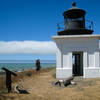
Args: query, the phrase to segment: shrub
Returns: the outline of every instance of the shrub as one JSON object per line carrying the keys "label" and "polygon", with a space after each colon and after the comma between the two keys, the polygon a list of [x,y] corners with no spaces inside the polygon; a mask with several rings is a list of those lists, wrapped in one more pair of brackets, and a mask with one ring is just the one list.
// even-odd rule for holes
{"label": "shrub", "polygon": [[30,77],[32,74],[31,72],[26,72],[25,75]]}

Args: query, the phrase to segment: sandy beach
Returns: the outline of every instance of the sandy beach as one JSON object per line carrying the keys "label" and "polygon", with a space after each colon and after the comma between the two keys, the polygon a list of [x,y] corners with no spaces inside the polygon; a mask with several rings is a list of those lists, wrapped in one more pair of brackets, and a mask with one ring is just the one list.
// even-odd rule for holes
{"label": "sandy beach", "polygon": [[[0,100],[100,100],[100,79],[96,78],[97,79],[84,79],[80,78],[80,77],[75,79],[77,83],[77,85],[71,85],[67,87],[61,87],[53,86],[52,82],[53,83],[56,80],[55,75],[55,73],[56,69],[55,68],[43,69],[39,72],[41,73],[36,73],[36,71],[34,70],[17,73],[19,75],[16,78],[12,77],[13,83],[13,87],[12,85],[13,89],[15,85],[18,84],[21,86],[23,86],[23,88],[29,91],[29,94],[22,94],[14,93],[14,90],[13,92],[8,94],[6,90],[4,91],[1,86],[0,89]],[[1,78],[0,86],[3,84],[2,79],[5,80],[3,79],[5,78]],[[30,73],[32,74],[27,74]]]}

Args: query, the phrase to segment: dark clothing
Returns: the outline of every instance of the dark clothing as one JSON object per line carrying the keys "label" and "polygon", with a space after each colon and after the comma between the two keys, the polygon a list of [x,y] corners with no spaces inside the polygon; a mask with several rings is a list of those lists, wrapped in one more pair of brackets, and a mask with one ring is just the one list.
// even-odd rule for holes
{"label": "dark clothing", "polygon": [[40,60],[36,60],[36,71],[39,71],[41,67],[40,64]]}

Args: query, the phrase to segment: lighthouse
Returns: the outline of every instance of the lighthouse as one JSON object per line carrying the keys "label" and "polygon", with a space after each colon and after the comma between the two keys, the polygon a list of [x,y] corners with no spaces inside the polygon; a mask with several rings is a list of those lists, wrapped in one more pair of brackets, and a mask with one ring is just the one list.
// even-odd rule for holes
{"label": "lighthouse", "polygon": [[[93,22],[88,20],[86,20],[85,15],[86,15],[86,11],[76,6],[76,2],[73,2],[72,4],[72,8],[69,9],[63,13],[64,19],[64,25],[63,30],[60,30],[60,27],[57,33],[57,36],[53,36],[53,38],[55,42],[57,47],[56,56],[56,77],[57,79],[61,79],[68,78],[68,77],[73,75],[76,76],[82,76],[85,78],[95,78],[100,77],[100,60],[99,47],[99,43],[100,35],[93,34]],[[89,23],[87,27],[87,22]]]}

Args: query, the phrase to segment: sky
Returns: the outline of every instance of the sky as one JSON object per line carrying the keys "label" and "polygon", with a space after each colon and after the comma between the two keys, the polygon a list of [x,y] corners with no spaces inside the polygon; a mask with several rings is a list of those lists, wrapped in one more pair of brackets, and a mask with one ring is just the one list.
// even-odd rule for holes
{"label": "sky", "polygon": [[[56,58],[56,46],[54,42],[53,41],[52,36],[58,35],[57,34],[57,26],[56,24],[63,21],[63,18],[62,13],[68,9],[72,7],[72,2],[73,0],[0,0],[0,60],[34,60],[38,58],[39,58],[43,60],[55,60]],[[100,10],[99,12],[100,6],[100,0],[74,0],[77,4],[77,7],[84,9],[87,12],[86,17],[87,20],[92,20],[94,23],[94,34],[100,34],[99,29],[100,31]]]}

